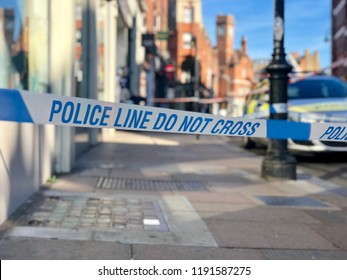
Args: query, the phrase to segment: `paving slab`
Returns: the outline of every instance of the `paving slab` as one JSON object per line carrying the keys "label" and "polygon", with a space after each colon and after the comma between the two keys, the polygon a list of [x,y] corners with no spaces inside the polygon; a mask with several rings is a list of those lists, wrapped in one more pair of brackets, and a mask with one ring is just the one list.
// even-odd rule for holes
{"label": "paving slab", "polygon": [[150,246],[146,245],[133,245],[133,258],[136,260],[151,260],[155,259],[162,260],[261,260],[266,258],[259,250],[245,249],[217,248],[211,247],[207,248],[186,246],[162,246],[154,245]]}
{"label": "paving slab", "polygon": [[269,183],[270,185],[275,187],[282,191],[284,193],[288,195],[304,196],[306,195],[317,194],[325,192],[326,190],[324,187],[314,183],[304,180],[296,180],[298,181],[293,181],[273,182]]}
{"label": "paving slab", "polygon": [[309,210],[305,210],[304,212],[311,216],[323,223],[330,224],[347,224],[347,209],[343,209],[339,211],[323,211]]}
{"label": "paving slab", "polygon": [[[216,137],[200,137],[200,141],[190,135],[159,134],[131,132],[117,132],[114,137],[110,137],[81,157],[73,173],[59,178],[49,192],[42,192],[44,196],[70,196],[75,198],[53,206],[49,201],[37,210],[29,212],[29,216],[43,223],[29,226],[27,222],[24,227],[25,214],[20,219],[12,218],[1,229],[0,252],[11,258],[21,254],[23,259],[49,259],[49,251],[54,255],[50,258],[75,259],[118,259],[280,259],[346,259],[347,245],[346,241],[347,191],[332,183],[300,173],[299,181],[268,182],[260,178],[260,168],[262,159]],[[254,196],[305,196],[323,201],[332,205],[331,209],[307,210],[265,205],[254,197]],[[143,179],[143,187],[113,188],[95,188],[101,177]],[[155,188],[148,190],[147,180],[159,180],[182,184],[175,189]],[[155,200],[161,212],[161,222],[143,202],[140,206],[135,202],[145,198]],[[103,198],[101,205],[95,206],[90,199],[87,207],[83,206],[86,198]],[[198,182],[205,185],[204,189],[194,188],[190,183]],[[128,201],[126,205],[117,200],[123,197]],[[52,212],[47,224],[46,212]],[[183,190],[184,183],[189,187]],[[117,203],[111,207],[112,200]]]}
{"label": "paving slab", "polygon": [[56,239],[65,240],[69,241],[70,240],[92,240],[93,236],[92,232],[88,230],[75,228],[51,228],[29,227],[22,227],[14,227],[6,234],[11,237],[17,237],[26,238],[24,237],[33,238]]}
{"label": "paving slab", "polygon": [[81,177],[74,175],[70,175],[68,176],[64,176],[58,177],[57,181],[51,185],[50,184],[49,188],[57,190],[65,191],[69,191],[74,190],[72,191],[88,192],[93,191],[97,184],[98,180],[98,176],[90,177],[92,176],[86,177]]}
{"label": "paving slab", "polygon": [[345,251],[337,251],[309,250],[262,250],[262,252],[265,256],[267,259],[274,260],[347,260],[347,252]]}
{"label": "paving slab", "polygon": [[77,241],[37,239],[25,239],[11,238],[0,243],[0,259],[5,260],[83,260],[126,260],[131,258],[131,248],[128,246],[112,242],[82,241]]}
{"label": "paving slab", "polygon": [[135,170],[123,169],[125,170],[119,169],[112,169],[109,174],[109,177],[122,178],[127,178],[142,179],[146,179],[146,176],[139,170]]}
{"label": "paving slab", "polygon": [[331,193],[319,193],[311,196],[313,197],[323,201],[340,208],[347,208],[347,197],[341,196],[337,194]]}
{"label": "paving slab", "polygon": [[236,206],[240,204],[241,209],[246,208],[244,207],[250,208],[254,208],[256,204],[247,203],[249,204],[243,204],[241,203],[237,204],[220,203],[216,203],[210,202],[212,203],[206,203],[192,202],[192,204],[195,209],[199,214],[200,215],[202,215],[207,216],[204,214],[209,213],[214,213],[214,215],[218,215],[231,212],[238,211],[239,208]]}
{"label": "paving slab", "polygon": [[319,234],[332,243],[337,247],[343,250],[347,250],[347,225],[345,224],[318,224],[310,226]]}
{"label": "paving slab", "polygon": [[[239,207],[235,206],[231,211],[212,216],[208,220],[208,218],[205,219],[206,223],[212,220],[221,220],[226,222],[231,221],[251,221],[256,222],[287,223],[296,224],[294,223],[305,224],[316,224],[321,222],[310,214],[311,212],[304,211],[297,209],[281,208],[277,208],[275,212],[273,208],[265,206],[249,207]],[[320,213],[324,213],[326,212],[320,211],[315,211]]]}
{"label": "paving slab", "polygon": [[228,173],[211,175],[192,173],[180,173],[176,174],[171,175],[174,180],[180,180],[178,181],[185,180],[189,180],[189,181],[193,180],[197,180],[209,182],[230,182],[234,183],[247,184],[251,183],[251,181],[241,176],[236,176]]}
{"label": "paving slab", "polygon": [[211,232],[221,247],[246,248],[293,249],[309,249],[336,250],[338,248],[306,225],[295,223],[277,223],[263,222],[233,221],[216,220],[206,221]]}
{"label": "paving slab", "polygon": [[201,192],[199,193],[195,192],[190,192],[184,194],[189,200],[192,203],[205,203],[205,202],[209,203],[213,202],[215,204],[252,204],[253,202],[246,196],[241,193],[235,193],[229,194],[231,193],[224,194],[226,193],[205,192]]}
{"label": "paving slab", "polygon": [[[37,212],[25,215],[26,219],[17,220],[17,225],[6,232],[9,237],[57,239],[62,240],[91,240],[109,242],[119,242],[125,244],[161,244],[212,247],[217,247],[217,244],[204,222],[184,196],[166,196],[160,197],[128,195],[122,197],[116,194],[105,196],[104,194],[94,193],[81,193],[50,191],[45,191],[44,196],[50,198],[44,203],[39,205]],[[62,220],[71,207],[76,207],[77,202],[85,203],[83,207],[84,219],[68,215],[62,223]],[[52,209],[43,213],[40,207],[48,207],[52,197],[61,199],[56,199]],[[26,226],[32,220],[44,222]],[[49,223],[45,222],[51,214],[53,216]],[[126,214],[122,216],[123,207]],[[110,202],[112,207],[108,207]],[[112,216],[113,222],[110,224]]]}

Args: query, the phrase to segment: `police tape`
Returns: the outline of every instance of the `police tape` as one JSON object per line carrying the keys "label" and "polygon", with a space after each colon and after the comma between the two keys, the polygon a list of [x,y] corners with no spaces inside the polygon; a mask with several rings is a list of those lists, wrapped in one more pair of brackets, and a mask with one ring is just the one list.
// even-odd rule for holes
{"label": "police tape", "polygon": [[208,98],[188,97],[177,97],[175,98],[154,98],[153,102],[154,101],[156,103],[192,103],[209,104],[213,104],[225,102],[233,100],[234,98],[219,97],[215,98]]}
{"label": "police tape", "polygon": [[336,141],[347,142],[347,123],[304,123],[287,121],[244,118],[233,118],[197,113],[159,108],[118,103],[113,103],[96,100],[47,94],[40,94],[23,91],[0,89],[0,121],[6,121],[30,123],[96,128],[109,128],[127,130],[206,135],[217,135],[247,137],[256,137],[276,139],[313,140]]}

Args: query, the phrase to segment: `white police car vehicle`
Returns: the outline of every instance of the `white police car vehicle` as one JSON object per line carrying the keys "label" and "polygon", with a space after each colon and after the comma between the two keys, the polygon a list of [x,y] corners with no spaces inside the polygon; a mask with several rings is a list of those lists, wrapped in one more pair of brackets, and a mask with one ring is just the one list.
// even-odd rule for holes
{"label": "white police car vehicle", "polygon": [[[288,118],[293,121],[310,123],[315,122],[324,122],[347,123],[347,84],[336,77],[315,75],[293,82],[288,85]],[[258,84],[253,92],[247,97],[245,107],[245,117],[256,118],[269,118],[269,81],[265,79]],[[347,152],[347,142],[332,142],[315,140],[311,141],[300,141],[288,139],[288,148],[293,151],[312,152]],[[245,148],[253,148],[257,142],[266,144],[267,139],[255,138],[243,138],[243,144]]]}

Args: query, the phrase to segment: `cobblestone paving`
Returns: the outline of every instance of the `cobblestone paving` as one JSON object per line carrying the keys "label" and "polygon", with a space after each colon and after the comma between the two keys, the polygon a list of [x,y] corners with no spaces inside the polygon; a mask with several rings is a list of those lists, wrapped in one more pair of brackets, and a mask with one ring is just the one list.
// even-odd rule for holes
{"label": "cobblestone paving", "polygon": [[168,229],[158,201],[147,199],[121,198],[76,197],[70,196],[65,197],[53,196],[49,196],[43,198],[33,213],[28,215],[26,221],[26,225],[43,227],[66,228],[94,228],[115,229],[122,229],[126,230],[133,229],[140,229],[152,231],[167,231]]}

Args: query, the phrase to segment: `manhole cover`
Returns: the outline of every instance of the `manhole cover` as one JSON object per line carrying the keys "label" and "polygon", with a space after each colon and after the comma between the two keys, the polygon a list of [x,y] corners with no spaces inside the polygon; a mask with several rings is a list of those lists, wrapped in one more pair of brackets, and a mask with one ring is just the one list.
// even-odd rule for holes
{"label": "manhole cover", "polygon": [[49,196],[44,198],[38,204],[33,212],[27,214],[25,222],[26,226],[42,227],[65,228],[101,228],[106,230],[111,229],[137,230],[156,231],[168,231],[168,227],[158,201],[151,199],[119,198],[110,198],[70,196]]}
{"label": "manhole cover", "polygon": [[208,187],[204,182],[196,181],[175,181],[153,180],[140,179],[124,178],[118,178],[100,177],[97,184],[97,188],[107,189],[126,190],[156,191],[208,191]]}
{"label": "manhole cover", "polygon": [[294,197],[274,196],[256,196],[257,200],[258,199],[267,205],[274,206],[292,207],[313,208],[330,208],[332,207],[328,205],[316,199],[315,199],[308,197]]}

